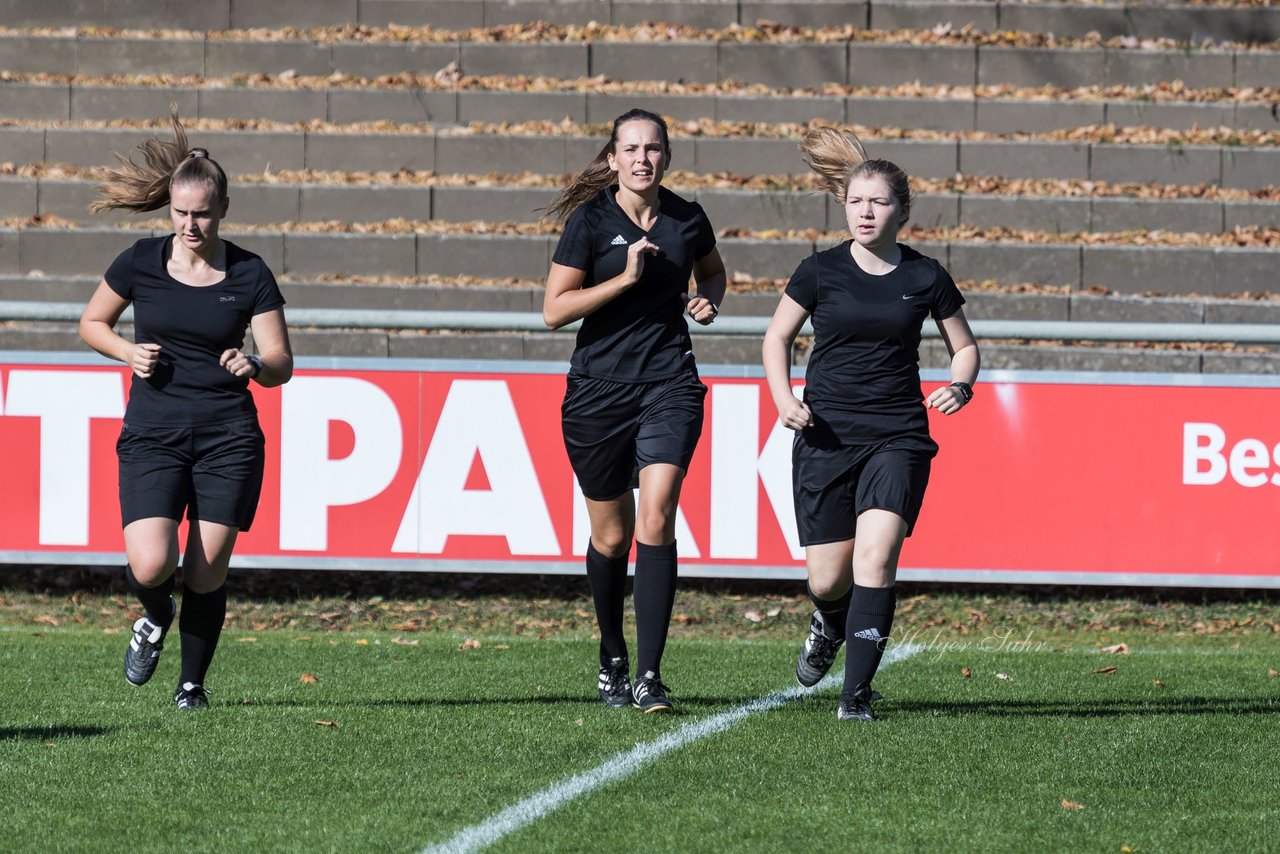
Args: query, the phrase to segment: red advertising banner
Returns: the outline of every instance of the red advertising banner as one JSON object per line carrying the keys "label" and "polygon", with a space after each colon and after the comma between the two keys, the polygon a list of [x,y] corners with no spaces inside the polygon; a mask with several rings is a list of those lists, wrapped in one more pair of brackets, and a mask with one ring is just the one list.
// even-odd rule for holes
{"label": "red advertising banner", "polygon": [[[1280,587],[1280,553],[1266,532],[1280,515],[1280,387],[1271,378],[987,372],[972,405],[953,418],[931,413],[933,435],[941,446],[919,524],[903,552],[901,579],[918,580]],[[558,422],[564,374],[554,365],[353,360],[302,360],[293,380],[281,389],[254,389],[269,450],[258,520],[236,545],[237,565],[488,572],[580,572],[588,533],[584,507],[565,456]],[[0,563],[116,563],[122,561],[114,447],[127,397],[128,371],[85,357],[42,354],[0,355]],[[759,370],[706,368],[707,420],[680,502],[677,537],[683,575],[801,579],[803,554],[797,543],[790,482],[791,432],[779,425]]]}

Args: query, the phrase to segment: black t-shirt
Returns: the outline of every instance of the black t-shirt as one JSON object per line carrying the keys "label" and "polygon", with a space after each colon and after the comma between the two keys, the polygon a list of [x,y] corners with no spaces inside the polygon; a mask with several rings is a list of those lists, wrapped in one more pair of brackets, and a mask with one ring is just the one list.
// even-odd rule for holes
{"label": "black t-shirt", "polygon": [[784,292],[810,313],[815,337],[806,372],[805,399],[815,419],[815,439],[825,436],[843,444],[865,445],[910,435],[928,436],[928,423],[919,377],[919,348],[922,324],[927,315],[939,321],[955,314],[966,301],[941,263],[901,244],[902,260],[894,270],[882,276],[869,275],[858,266],[850,252],[851,240],[809,257],[796,268]]}
{"label": "black t-shirt", "polygon": [[628,246],[645,236],[661,250],[645,257],[642,275],[636,284],[582,320],[570,366],[575,374],[619,382],[636,383],[667,379],[693,368],[692,343],[684,317],[685,299],[694,263],[715,249],[715,235],[702,207],[659,187],[659,216],[647,233],[634,223],[616,203],[617,186],[606,188],[569,215],[552,262],[586,271],[585,289],[609,280],[625,271]]}
{"label": "black t-shirt", "polygon": [[159,362],[151,378],[133,377],[125,421],[142,425],[180,427],[224,423],[256,415],[248,378],[236,377],[219,364],[220,355],[229,348],[241,348],[251,317],[283,306],[285,301],[271,272],[261,258],[225,240],[227,275],[221,283],[199,287],[183,284],[168,274],[166,261],[173,235],[141,239],[118,256],[104,275],[113,292],[133,303],[135,342],[160,344]]}

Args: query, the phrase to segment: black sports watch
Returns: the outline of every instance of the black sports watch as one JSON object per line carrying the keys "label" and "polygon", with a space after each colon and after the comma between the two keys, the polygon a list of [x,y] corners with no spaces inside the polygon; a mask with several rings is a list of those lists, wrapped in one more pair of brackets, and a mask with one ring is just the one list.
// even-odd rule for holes
{"label": "black sports watch", "polygon": [[954,381],[950,383],[951,387],[959,389],[963,398],[963,401],[966,405],[972,398],[974,393],[971,384],[961,381]]}
{"label": "black sports watch", "polygon": [[256,378],[261,372],[264,366],[262,359],[258,356],[254,354],[246,354],[245,357],[254,368],[254,372],[248,377],[252,378]]}

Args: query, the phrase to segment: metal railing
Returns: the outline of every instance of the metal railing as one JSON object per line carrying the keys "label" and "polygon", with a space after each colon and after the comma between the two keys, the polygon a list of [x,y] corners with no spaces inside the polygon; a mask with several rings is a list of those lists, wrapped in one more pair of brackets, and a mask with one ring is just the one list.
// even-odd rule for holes
{"label": "metal railing", "polygon": [[[976,337],[983,339],[1161,342],[1267,344],[1280,344],[1280,325],[1262,324],[1004,320],[974,320],[970,323]],[[286,316],[292,328],[347,329],[436,329],[458,331],[548,332],[539,312],[382,310],[307,308],[289,308]],[[78,303],[27,301],[0,301],[0,321],[55,322],[77,322],[84,307]],[[690,322],[691,331],[698,334],[762,336],[770,318],[721,315],[710,327]],[[922,331],[927,338],[939,336],[934,324],[926,323]],[[126,310],[120,322],[131,323],[131,308]],[[579,323],[565,325],[560,331],[575,331]],[[813,334],[807,323],[800,334]]]}

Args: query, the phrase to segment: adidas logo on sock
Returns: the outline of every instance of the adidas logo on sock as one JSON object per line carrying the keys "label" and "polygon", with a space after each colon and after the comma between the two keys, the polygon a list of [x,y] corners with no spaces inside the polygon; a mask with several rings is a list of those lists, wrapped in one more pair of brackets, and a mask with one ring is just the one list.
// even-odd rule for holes
{"label": "adidas logo on sock", "polygon": [[611,241],[611,245],[617,246],[620,245],[627,245],[628,241],[621,235],[619,234]]}
{"label": "adidas logo on sock", "polygon": [[873,627],[854,633],[855,637],[874,642],[879,642],[884,639],[883,637],[875,627]]}

